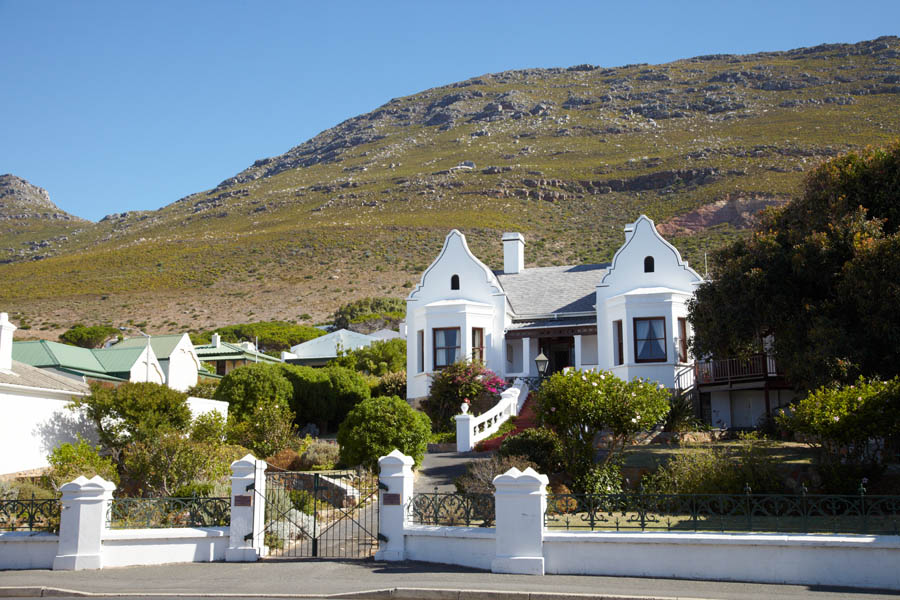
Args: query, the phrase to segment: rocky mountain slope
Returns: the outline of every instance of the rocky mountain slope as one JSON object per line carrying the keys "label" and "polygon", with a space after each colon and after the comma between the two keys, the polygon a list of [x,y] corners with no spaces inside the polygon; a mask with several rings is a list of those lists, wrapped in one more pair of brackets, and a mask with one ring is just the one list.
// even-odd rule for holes
{"label": "rocky mountain slope", "polygon": [[35,325],[33,333],[49,336],[73,321],[145,323],[154,333],[266,318],[296,319],[307,313],[320,320],[342,302],[365,295],[403,296],[437,252],[449,228],[464,230],[475,253],[495,268],[501,266],[500,232],[514,230],[526,235],[526,264],[545,265],[607,260],[622,241],[621,227],[641,213],[648,214],[692,262],[702,264],[705,252],[744,232],[758,209],[784,202],[798,190],[804,172],[824,159],[850,149],[883,144],[900,134],[900,38],[886,37],[871,41],[738,56],[702,56],[660,65],[633,65],[611,68],[588,65],[490,74],[393,100],[367,114],[356,116],[277,156],[262,159],[212,189],[188,196],[158,210],[111,215],[48,248],[37,262],[20,251],[35,239],[0,245],[10,263],[0,266],[0,304]]}

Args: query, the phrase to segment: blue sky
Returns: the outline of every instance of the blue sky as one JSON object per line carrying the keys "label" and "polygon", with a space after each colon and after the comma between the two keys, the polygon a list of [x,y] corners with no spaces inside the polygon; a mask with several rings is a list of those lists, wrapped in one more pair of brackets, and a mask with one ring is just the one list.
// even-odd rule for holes
{"label": "blue sky", "polygon": [[486,73],[521,68],[563,66],[586,63],[614,66],[632,63],[659,63],[709,53],[746,53],[861,40],[900,33],[900,2],[892,0],[865,2],[809,1],[624,2],[436,1],[394,2],[278,1],[140,2],[0,0],[0,64],[3,85],[0,95],[0,173],[13,173],[47,189],[59,208],[94,221],[111,212],[159,208],[185,195],[213,187],[259,158],[277,154],[354,115],[372,110],[390,99]]}

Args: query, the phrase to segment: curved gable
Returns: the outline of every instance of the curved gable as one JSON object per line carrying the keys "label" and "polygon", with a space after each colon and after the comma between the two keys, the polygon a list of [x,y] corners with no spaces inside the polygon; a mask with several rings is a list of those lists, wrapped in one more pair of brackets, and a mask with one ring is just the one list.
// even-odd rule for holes
{"label": "curved gable", "polygon": [[610,288],[610,292],[626,291],[630,289],[648,287],[665,287],[693,292],[695,286],[702,281],[702,277],[683,260],[678,250],[661,236],[652,220],[642,214],[635,222],[625,227],[626,241],[615,253],[611,267],[598,286]]}
{"label": "curved gable", "polygon": [[[469,249],[464,235],[454,228],[446,237],[444,244],[438,256],[424,272],[420,281],[407,298],[408,301],[420,300],[429,301],[440,299],[483,299],[503,291],[492,271],[477,258]],[[454,275],[458,276],[458,289],[452,289],[451,282]]]}

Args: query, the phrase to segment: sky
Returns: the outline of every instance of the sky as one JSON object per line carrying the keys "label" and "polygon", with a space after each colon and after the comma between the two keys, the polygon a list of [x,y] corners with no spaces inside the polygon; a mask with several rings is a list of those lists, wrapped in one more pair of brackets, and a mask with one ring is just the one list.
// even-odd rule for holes
{"label": "sky", "polygon": [[657,64],[704,54],[783,50],[826,43],[855,42],[900,33],[900,1],[765,0],[743,1],[488,1],[300,1],[91,1],[0,0],[0,174],[12,173],[46,189],[60,209],[93,221],[115,212],[159,208],[189,194],[211,188],[262,158],[278,155],[346,119],[372,110],[394,98],[488,73],[513,69],[594,64],[610,67],[636,63]]}

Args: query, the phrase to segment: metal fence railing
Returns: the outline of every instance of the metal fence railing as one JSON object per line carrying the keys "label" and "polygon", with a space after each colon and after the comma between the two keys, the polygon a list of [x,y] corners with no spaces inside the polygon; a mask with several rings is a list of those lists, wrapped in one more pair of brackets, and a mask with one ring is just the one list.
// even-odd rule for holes
{"label": "metal fence railing", "polygon": [[493,525],[495,518],[495,510],[494,495],[487,493],[440,493],[436,490],[432,493],[418,493],[414,495],[408,509],[410,522],[414,524],[452,526],[489,527]]}
{"label": "metal fence railing", "polygon": [[570,530],[584,529],[593,531],[606,530],[624,531],[631,530],[805,533],[870,534],[900,535],[900,496],[865,495],[864,491],[856,495],[816,495],[804,493],[795,495],[751,494],[659,494],[636,491],[608,495],[548,494],[545,524],[547,528]]}
{"label": "metal fence railing", "polygon": [[109,527],[113,529],[204,527],[229,526],[230,522],[230,511],[231,499],[227,497],[190,497],[184,498],[159,497],[155,498],[115,498],[110,503],[107,516]]}
{"label": "metal fence railing", "polygon": [[58,499],[36,499],[33,494],[31,499],[18,499],[0,500],[0,531],[56,531],[59,525],[60,515],[60,503]]}

